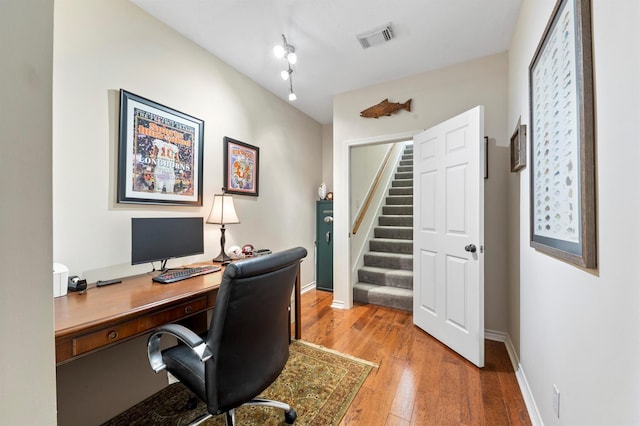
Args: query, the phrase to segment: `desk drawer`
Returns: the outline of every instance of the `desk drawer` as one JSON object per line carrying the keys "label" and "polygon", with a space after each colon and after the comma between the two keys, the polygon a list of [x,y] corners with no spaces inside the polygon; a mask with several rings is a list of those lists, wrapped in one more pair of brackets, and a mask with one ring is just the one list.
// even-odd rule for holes
{"label": "desk drawer", "polygon": [[204,295],[203,297],[157,312],[109,327],[104,328],[95,332],[85,335],[79,337],[73,338],[73,356],[77,356],[147,332],[161,325],[173,322],[207,309],[207,299]]}

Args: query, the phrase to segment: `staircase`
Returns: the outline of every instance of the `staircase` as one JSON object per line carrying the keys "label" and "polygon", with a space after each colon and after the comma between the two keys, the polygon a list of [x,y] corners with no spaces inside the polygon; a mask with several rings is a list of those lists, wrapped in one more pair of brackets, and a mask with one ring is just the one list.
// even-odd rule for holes
{"label": "staircase", "polygon": [[359,302],[380,305],[408,311],[413,311],[413,145],[407,145],[398,166],[386,199],[386,203],[382,208],[382,213],[378,218],[378,226],[374,228],[374,238],[369,241],[369,251],[364,256],[364,266],[358,270],[358,281],[354,286],[353,300]]}

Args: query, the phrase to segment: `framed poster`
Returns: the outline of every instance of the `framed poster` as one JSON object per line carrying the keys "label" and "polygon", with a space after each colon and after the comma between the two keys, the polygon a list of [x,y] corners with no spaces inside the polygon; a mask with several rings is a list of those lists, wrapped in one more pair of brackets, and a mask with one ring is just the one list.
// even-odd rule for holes
{"label": "framed poster", "polygon": [[224,141],[224,184],[227,193],[243,195],[258,196],[259,172],[259,147],[253,146],[233,139],[225,136]]}
{"label": "framed poster", "polygon": [[122,203],[140,203],[202,206],[203,139],[204,121],[123,90],[120,91],[120,134],[119,141],[117,202]]}
{"label": "framed poster", "polygon": [[567,262],[591,269],[597,267],[596,244],[594,108],[590,0],[558,0],[529,68],[530,100],[530,170],[531,246],[537,250],[561,259]]}
{"label": "framed poster", "polygon": [[521,125],[521,119],[519,118],[514,132],[510,140],[510,158],[511,172],[517,172],[523,169],[526,165],[526,125]]}
{"label": "framed poster", "polygon": [[489,152],[488,150],[489,146],[489,142],[488,144],[489,139],[486,135],[484,138],[484,179],[488,179],[489,161],[488,156],[489,158]]}

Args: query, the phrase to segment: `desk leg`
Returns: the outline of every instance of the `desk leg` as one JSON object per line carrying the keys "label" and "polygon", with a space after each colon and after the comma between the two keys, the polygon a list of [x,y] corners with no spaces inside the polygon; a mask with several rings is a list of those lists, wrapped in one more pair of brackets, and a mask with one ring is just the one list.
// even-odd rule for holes
{"label": "desk leg", "polygon": [[301,339],[301,299],[300,301],[301,295],[301,279],[300,266],[298,266],[298,272],[296,278],[294,299],[295,311],[295,337],[297,340]]}

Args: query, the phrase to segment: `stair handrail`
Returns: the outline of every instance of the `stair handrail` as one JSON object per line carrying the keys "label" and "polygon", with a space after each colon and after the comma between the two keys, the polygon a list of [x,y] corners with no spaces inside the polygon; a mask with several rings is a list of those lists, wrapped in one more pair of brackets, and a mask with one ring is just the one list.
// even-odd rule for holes
{"label": "stair handrail", "polygon": [[393,143],[391,147],[387,152],[386,156],[384,160],[383,166],[379,169],[372,186],[367,194],[365,201],[360,209],[353,228],[352,234],[356,234],[366,214],[374,194],[387,167],[392,153],[397,143]]}

